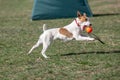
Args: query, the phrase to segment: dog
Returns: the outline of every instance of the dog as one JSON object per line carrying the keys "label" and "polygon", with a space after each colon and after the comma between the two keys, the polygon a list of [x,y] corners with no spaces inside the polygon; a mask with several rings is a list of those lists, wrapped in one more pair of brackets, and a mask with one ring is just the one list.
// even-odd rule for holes
{"label": "dog", "polygon": [[64,41],[68,41],[73,39],[78,40],[95,40],[94,38],[87,36],[83,36],[81,35],[81,31],[84,31],[85,27],[90,26],[91,24],[88,17],[87,17],[85,12],[83,15],[78,11],[77,12],[77,19],[76,17],[74,21],[73,19],[73,22],[68,25],[67,25],[63,27],[50,29],[46,29],[46,25],[44,23],[43,28],[43,32],[40,36],[39,39],[36,44],[32,47],[28,53],[29,54],[36,48],[41,44],[43,44],[43,48],[41,52],[44,58],[48,58],[45,53],[47,49],[53,40],[58,39],[60,39]]}

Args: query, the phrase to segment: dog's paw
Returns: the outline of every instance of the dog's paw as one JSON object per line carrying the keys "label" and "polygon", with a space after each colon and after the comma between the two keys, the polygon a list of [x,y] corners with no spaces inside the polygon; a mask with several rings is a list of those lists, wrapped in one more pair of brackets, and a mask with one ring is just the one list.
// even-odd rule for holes
{"label": "dog's paw", "polygon": [[89,37],[88,40],[94,41],[96,39],[94,38]]}
{"label": "dog's paw", "polygon": [[29,55],[31,53],[29,52],[26,54]]}
{"label": "dog's paw", "polygon": [[94,41],[97,39],[93,38],[90,40]]}

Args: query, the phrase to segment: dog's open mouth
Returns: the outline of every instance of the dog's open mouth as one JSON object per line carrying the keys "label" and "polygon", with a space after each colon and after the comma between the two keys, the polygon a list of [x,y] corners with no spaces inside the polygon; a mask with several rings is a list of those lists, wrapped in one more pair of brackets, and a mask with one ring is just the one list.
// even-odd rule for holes
{"label": "dog's open mouth", "polygon": [[85,32],[90,33],[93,31],[92,24],[88,25],[90,26],[85,25],[84,27],[83,25],[83,31],[87,31]]}

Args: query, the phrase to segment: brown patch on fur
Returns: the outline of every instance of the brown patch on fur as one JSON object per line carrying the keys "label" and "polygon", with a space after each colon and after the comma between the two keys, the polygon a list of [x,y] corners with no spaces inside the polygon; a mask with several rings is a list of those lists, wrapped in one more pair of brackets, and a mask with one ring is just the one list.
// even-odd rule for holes
{"label": "brown patch on fur", "polygon": [[69,38],[73,37],[73,34],[68,31],[68,30],[64,28],[60,28],[59,30],[60,34],[64,35]]}

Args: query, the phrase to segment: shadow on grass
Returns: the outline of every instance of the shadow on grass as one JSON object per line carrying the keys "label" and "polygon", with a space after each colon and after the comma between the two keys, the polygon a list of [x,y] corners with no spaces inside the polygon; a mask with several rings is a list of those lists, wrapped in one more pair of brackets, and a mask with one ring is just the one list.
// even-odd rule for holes
{"label": "shadow on grass", "polygon": [[93,17],[105,16],[111,16],[116,15],[120,15],[120,13],[108,13],[104,14],[93,14]]}
{"label": "shadow on grass", "polygon": [[86,52],[74,53],[63,54],[60,56],[69,56],[74,55],[87,54],[109,54],[120,53],[120,50],[114,50],[110,51],[94,51]]}

